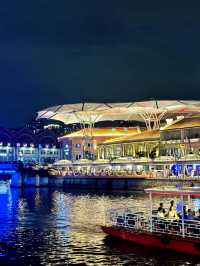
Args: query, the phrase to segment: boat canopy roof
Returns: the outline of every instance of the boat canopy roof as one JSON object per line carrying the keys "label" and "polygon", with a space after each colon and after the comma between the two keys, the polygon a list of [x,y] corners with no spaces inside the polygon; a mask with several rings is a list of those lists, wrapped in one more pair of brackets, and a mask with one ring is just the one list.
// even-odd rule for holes
{"label": "boat canopy roof", "polygon": [[200,197],[200,187],[174,187],[170,186],[172,187],[157,187],[145,189],[145,192],[149,194],[156,195],[164,195],[181,196],[186,196],[188,195],[193,196]]}

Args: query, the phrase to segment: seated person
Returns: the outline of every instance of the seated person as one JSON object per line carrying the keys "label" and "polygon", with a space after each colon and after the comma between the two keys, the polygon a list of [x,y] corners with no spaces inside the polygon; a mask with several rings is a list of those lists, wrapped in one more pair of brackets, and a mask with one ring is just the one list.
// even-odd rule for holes
{"label": "seated person", "polygon": [[160,205],[157,211],[158,217],[163,218],[165,217],[165,209],[163,207],[163,203],[160,203]]}
{"label": "seated person", "polygon": [[173,210],[174,208],[174,200],[173,200],[171,201],[170,202],[170,208],[171,206]]}
{"label": "seated person", "polygon": [[187,210],[185,204],[183,207],[183,217],[184,219],[188,219],[188,215]]}
{"label": "seated person", "polygon": [[189,220],[194,220],[194,218],[193,211],[190,209],[188,209],[188,213],[187,218]]}
{"label": "seated person", "polygon": [[198,213],[196,217],[196,219],[200,220],[200,210],[199,208]]}
{"label": "seated person", "polygon": [[168,212],[166,216],[168,219],[178,220],[179,219],[176,209],[171,205]]}

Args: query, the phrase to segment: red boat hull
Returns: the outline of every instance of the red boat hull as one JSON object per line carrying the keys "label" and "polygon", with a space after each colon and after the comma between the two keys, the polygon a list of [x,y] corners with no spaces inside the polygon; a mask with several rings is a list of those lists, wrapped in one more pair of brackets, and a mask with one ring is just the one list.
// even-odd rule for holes
{"label": "red boat hull", "polygon": [[185,238],[181,238],[177,236],[160,234],[154,234],[146,232],[139,232],[127,230],[125,228],[115,227],[110,227],[102,226],[102,230],[107,234],[118,238],[136,243],[142,245],[158,248],[170,250],[178,252],[187,253],[200,256],[200,241],[195,239]]}

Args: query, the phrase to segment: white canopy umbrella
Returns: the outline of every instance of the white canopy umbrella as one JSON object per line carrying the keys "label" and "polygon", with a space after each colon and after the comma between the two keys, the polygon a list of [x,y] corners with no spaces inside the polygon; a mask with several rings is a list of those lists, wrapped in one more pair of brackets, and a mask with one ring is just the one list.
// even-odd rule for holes
{"label": "white canopy umbrella", "polygon": [[100,121],[127,120],[131,110],[127,110],[130,103],[113,103],[115,104],[109,103],[79,103],[77,104],[69,104],[50,107],[38,112],[37,119],[45,118],[58,120],[63,122],[66,124],[78,123],[90,125]]}
{"label": "white canopy umbrella", "polygon": [[190,101],[168,100],[151,100],[149,101],[132,102],[118,103],[87,103],[69,104],[61,105],[50,107],[38,112],[37,119],[45,118],[58,120],[63,122],[66,124],[79,123],[83,125],[88,125],[91,127],[97,122],[103,121],[128,120],[132,120],[145,121],[146,125],[148,129],[154,128],[159,128],[161,119],[167,115],[175,116],[173,115],[181,114],[200,113],[200,101]]}

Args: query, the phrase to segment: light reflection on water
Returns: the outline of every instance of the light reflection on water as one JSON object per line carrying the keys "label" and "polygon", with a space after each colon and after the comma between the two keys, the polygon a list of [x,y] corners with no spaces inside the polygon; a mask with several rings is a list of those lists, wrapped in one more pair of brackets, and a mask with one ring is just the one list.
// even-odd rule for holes
{"label": "light reflection on water", "polygon": [[[74,193],[44,189],[30,189],[20,190],[14,189],[5,191],[0,189],[0,265],[88,265],[102,265],[100,266],[112,265],[197,265],[197,261],[191,260],[190,256],[177,255],[170,253],[160,252],[154,251],[118,240],[119,241],[108,238],[101,230],[99,226],[105,222],[105,212],[108,208],[142,206],[148,206],[148,197],[143,194],[137,194],[133,192],[128,194],[92,194],[80,192]],[[200,205],[199,199],[195,201],[197,209]],[[160,200],[164,201],[164,198],[154,201],[157,205]],[[168,206],[169,199],[164,203]]]}

